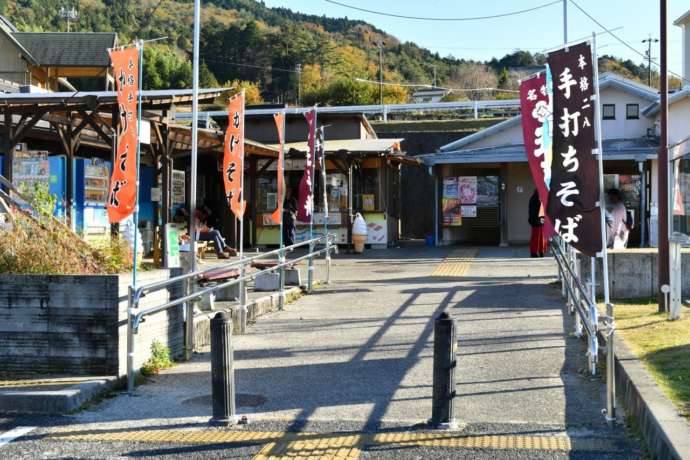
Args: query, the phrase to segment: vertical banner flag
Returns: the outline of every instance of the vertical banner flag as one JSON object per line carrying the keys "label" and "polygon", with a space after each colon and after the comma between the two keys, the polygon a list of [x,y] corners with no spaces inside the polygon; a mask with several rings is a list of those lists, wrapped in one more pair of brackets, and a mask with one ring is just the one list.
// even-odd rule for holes
{"label": "vertical banner flag", "polygon": [[271,215],[271,219],[273,223],[278,224],[281,222],[283,209],[283,204],[285,197],[284,166],[284,137],[285,113],[277,113],[273,115],[278,134],[279,154],[277,161],[277,208]]}
{"label": "vertical banner flag", "polygon": [[[546,85],[547,78],[544,71],[520,83],[520,101],[522,120],[521,119],[525,149],[531,174],[542,205],[545,209],[548,202],[548,189],[547,178],[551,175],[552,152],[550,140],[549,126],[551,125],[551,110],[549,97]],[[552,237],[555,233],[551,221],[546,215],[544,227],[546,237]]]}
{"label": "vertical banner flag", "polygon": [[245,104],[244,91],[243,91],[229,98],[228,107],[228,113],[229,121],[225,136],[224,145],[224,152],[223,167],[225,191],[229,206],[237,219],[242,220],[246,205],[246,201],[243,200],[242,177],[244,170],[244,108]]}
{"label": "vertical banner flag", "polygon": [[106,203],[109,223],[118,223],[134,212],[137,196],[137,183],[136,159],[138,138],[137,129],[138,109],[139,51],[137,47],[128,47],[109,51],[116,81],[119,116],[117,134],[117,149],[111,177],[108,199]]}
{"label": "vertical banner flag", "polygon": [[557,233],[567,242],[586,255],[593,256],[602,249],[601,222],[601,209],[596,205],[600,198],[598,159],[592,152],[595,147],[594,116],[594,88],[591,47],[587,42],[549,53],[548,61],[553,81],[553,156],[549,194],[547,205],[547,215],[551,218]]}
{"label": "vertical banner flag", "polygon": [[319,160],[320,169],[322,177],[323,192],[323,213],[326,220],[328,219],[328,212],[327,177],[326,163],[324,139],[324,128],[323,126],[317,130],[316,141],[316,153]]}
{"label": "vertical banner flag", "polygon": [[316,108],[304,114],[308,127],[308,151],[306,157],[305,169],[299,185],[298,195],[299,199],[297,214],[297,220],[301,222],[310,222],[314,207],[313,185],[312,170],[315,157],[316,137]]}

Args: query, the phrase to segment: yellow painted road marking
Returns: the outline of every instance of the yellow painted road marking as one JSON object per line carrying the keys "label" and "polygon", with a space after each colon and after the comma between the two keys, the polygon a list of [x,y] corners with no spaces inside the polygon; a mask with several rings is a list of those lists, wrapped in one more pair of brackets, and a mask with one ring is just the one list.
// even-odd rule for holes
{"label": "yellow painted road marking", "polygon": [[477,250],[473,249],[464,250],[454,251],[451,255],[447,257],[436,267],[431,276],[436,277],[461,277],[466,275],[470,265],[477,255]]}
{"label": "yellow painted road marking", "polygon": [[467,435],[455,432],[427,432],[421,431],[368,434],[360,433],[346,434],[237,431],[211,429],[193,430],[162,430],[72,431],[67,427],[50,435],[52,440],[71,441],[113,442],[117,441],[161,443],[202,444],[265,444],[254,460],[279,460],[299,458],[310,459],[335,459],[354,460],[358,458],[363,450],[371,446],[406,447],[431,447],[504,450],[509,449],[552,451],[617,451],[616,445],[610,440],[599,438],[572,438],[567,436],[475,435]]}

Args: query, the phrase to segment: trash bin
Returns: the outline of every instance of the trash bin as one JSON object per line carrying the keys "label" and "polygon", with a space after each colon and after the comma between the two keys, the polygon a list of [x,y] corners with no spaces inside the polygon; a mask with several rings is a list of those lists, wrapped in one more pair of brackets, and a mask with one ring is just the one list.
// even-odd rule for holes
{"label": "trash bin", "polygon": [[353,223],[352,232],[352,240],[354,247],[354,251],[357,253],[362,253],[367,239],[367,235],[368,231],[366,222],[359,212],[357,213]]}
{"label": "trash bin", "polygon": [[426,246],[430,247],[434,247],[435,245],[435,236],[433,235],[427,235],[425,238],[425,242]]}

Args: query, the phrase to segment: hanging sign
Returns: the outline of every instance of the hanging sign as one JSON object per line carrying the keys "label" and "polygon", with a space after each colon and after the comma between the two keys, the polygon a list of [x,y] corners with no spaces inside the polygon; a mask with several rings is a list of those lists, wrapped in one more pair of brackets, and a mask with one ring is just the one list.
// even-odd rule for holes
{"label": "hanging sign", "polygon": [[273,223],[278,224],[281,222],[283,209],[283,205],[285,197],[284,162],[284,141],[285,113],[274,113],[274,119],[278,133],[279,153],[277,161],[277,208],[271,215],[271,219]]}
{"label": "hanging sign", "polygon": [[310,222],[314,207],[313,184],[313,179],[312,174],[315,155],[316,141],[316,108],[304,114],[308,125],[308,151],[306,157],[306,162],[304,172],[299,184],[298,195],[298,201],[297,220],[301,222]]}
{"label": "hanging sign", "polygon": [[117,135],[118,140],[115,161],[113,166],[107,203],[106,202],[109,223],[118,223],[134,212],[136,204],[137,186],[136,156],[137,152],[138,86],[139,50],[135,47],[111,50],[109,54],[111,59],[115,77],[119,112]]}
{"label": "hanging sign", "polygon": [[243,200],[242,179],[244,168],[244,113],[245,99],[243,91],[229,98],[228,107],[229,122],[225,135],[224,145],[223,176],[226,196],[231,210],[238,219],[242,219],[246,206],[246,201]]}
{"label": "hanging sign", "polygon": [[554,225],[555,230],[564,240],[586,255],[593,256],[602,249],[600,209],[597,205],[600,197],[599,180],[599,170],[597,158],[592,152],[595,147],[594,116],[594,89],[591,48],[587,42],[549,53],[548,60],[553,82],[553,156],[550,186],[546,210]]}
{"label": "hanging sign", "polygon": [[[552,158],[551,138],[552,134],[548,131],[552,121],[552,108],[547,87],[547,80],[545,72],[540,72],[534,76],[521,82],[520,87],[521,120],[525,150],[532,177],[540,200],[543,207],[548,201],[548,191],[547,178],[550,179]],[[546,216],[544,226],[545,234],[547,238],[555,234],[551,220]]]}

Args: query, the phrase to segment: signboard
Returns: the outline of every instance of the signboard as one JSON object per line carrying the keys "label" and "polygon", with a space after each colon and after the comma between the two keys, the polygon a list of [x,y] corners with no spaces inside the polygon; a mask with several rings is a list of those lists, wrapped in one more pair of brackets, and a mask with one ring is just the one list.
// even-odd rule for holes
{"label": "signboard", "polygon": [[185,172],[180,170],[172,170],[172,200],[173,204],[184,204],[186,200],[185,197]]}
{"label": "signboard", "polygon": [[600,197],[598,159],[592,154],[595,147],[594,122],[595,113],[593,100],[594,90],[591,49],[589,43],[581,43],[548,54],[548,63],[552,74],[553,98],[553,156],[549,194],[546,209],[556,231],[564,240],[586,255],[593,256],[602,249],[601,220],[601,211],[597,204]]}
{"label": "signboard", "polygon": [[174,224],[166,224],[165,227],[165,268],[180,268],[180,251],[178,231]]}

